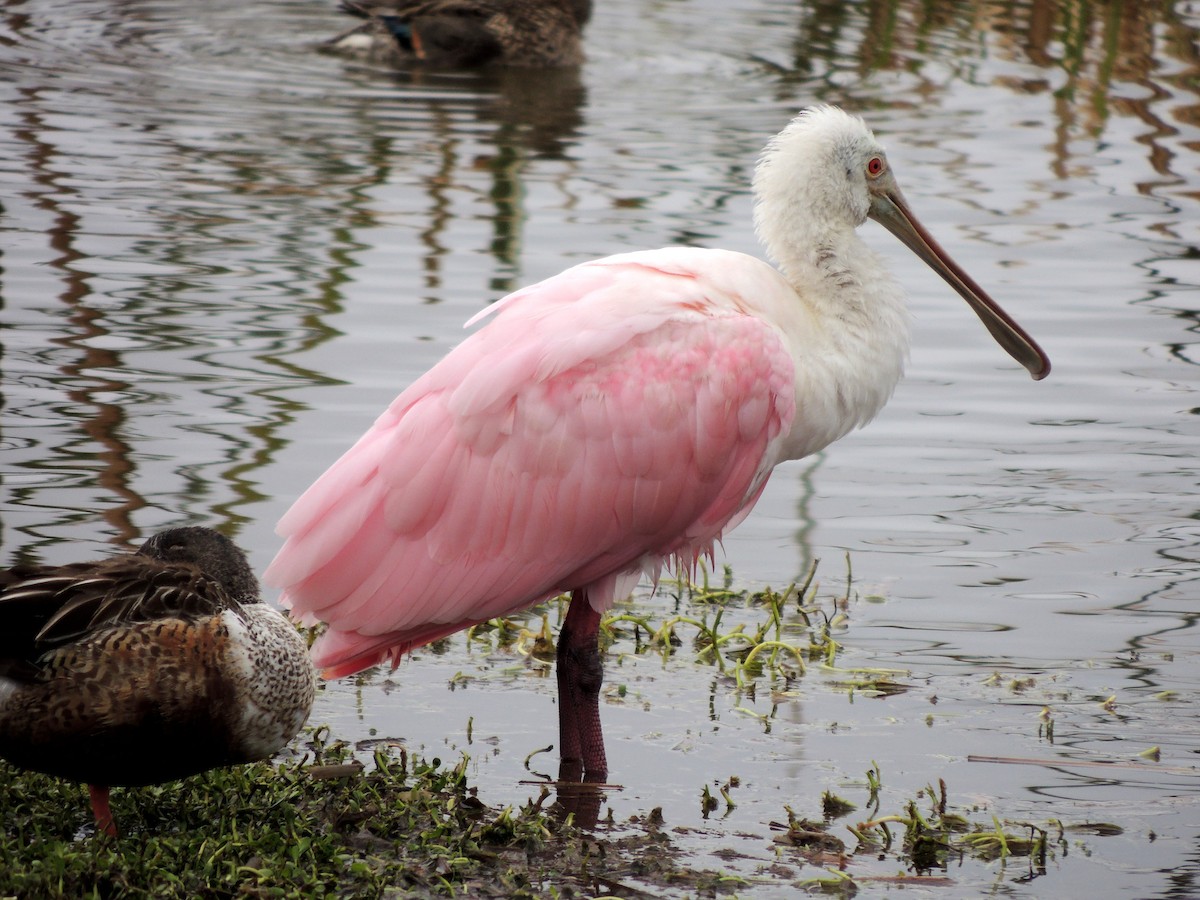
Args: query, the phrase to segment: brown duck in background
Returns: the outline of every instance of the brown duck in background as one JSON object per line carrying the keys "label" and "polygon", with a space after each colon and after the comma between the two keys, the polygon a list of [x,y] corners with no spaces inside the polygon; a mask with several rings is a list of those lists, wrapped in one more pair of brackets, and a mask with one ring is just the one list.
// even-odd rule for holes
{"label": "brown duck in background", "polygon": [[98,829],[117,834],[108,802],[109,786],[140,786],[174,780],[217,767],[263,759],[277,753],[303,726],[314,702],[315,678],[305,642],[292,624],[259,597],[259,586],[243,552],[226,537],[208,528],[190,527],[167,530],[150,538],[136,553],[62,566],[20,566],[0,571],[0,757],[31,770],[88,783]]}
{"label": "brown duck in background", "polygon": [[578,65],[584,60],[581,33],[592,12],[591,0],[394,0],[386,5],[372,6],[346,0],[339,7],[342,11],[364,19],[364,23],[327,42],[327,49],[363,57],[373,62],[399,66],[424,66],[436,68],[468,68],[496,65],[524,67],[552,67]]}

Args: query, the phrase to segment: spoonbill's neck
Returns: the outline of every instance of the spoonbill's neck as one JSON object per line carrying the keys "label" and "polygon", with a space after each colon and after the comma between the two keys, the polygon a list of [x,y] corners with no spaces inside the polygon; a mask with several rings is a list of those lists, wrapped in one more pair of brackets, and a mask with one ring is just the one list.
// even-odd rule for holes
{"label": "spoonbill's neck", "polygon": [[793,221],[793,229],[786,240],[769,240],[763,235],[767,249],[795,293],[798,309],[812,325],[794,337],[792,351],[796,367],[796,394],[798,407],[820,406],[826,413],[808,417],[803,430],[790,436],[785,449],[790,459],[804,457],[870,421],[885,405],[902,375],[909,348],[910,318],[902,290],[879,256],[864,243],[852,227],[831,228]]}

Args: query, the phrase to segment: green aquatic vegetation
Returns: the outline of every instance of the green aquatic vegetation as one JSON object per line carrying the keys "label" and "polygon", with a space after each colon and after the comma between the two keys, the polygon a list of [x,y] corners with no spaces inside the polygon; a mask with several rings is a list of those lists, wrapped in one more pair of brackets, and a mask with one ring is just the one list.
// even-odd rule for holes
{"label": "green aquatic vegetation", "polygon": [[1005,859],[1011,856],[1028,857],[1039,867],[1044,867],[1048,852],[1048,830],[1031,823],[1010,823],[1010,827],[1016,827],[1018,831],[1007,831],[999,819],[993,815],[991,828],[979,827],[962,836],[961,843],[972,853],[982,859]]}
{"label": "green aquatic vegetation", "polygon": [[702,818],[706,819],[724,803],[724,816],[728,816],[737,807],[737,803],[733,800],[731,791],[735,788],[740,786],[740,779],[736,776],[731,776],[725,783],[717,786],[717,794],[721,797],[720,802],[707,783],[703,787],[700,798],[701,814]]}
{"label": "green aquatic vegetation", "polygon": [[842,670],[852,677],[842,678],[831,682],[832,686],[845,690],[851,699],[857,696],[874,698],[891,696],[907,692],[911,686],[894,679],[895,674],[908,674],[891,671],[858,669],[856,670]]}
{"label": "green aquatic vegetation", "polygon": [[927,873],[936,869],[946,869],[952,858],[968,855],[984,861],[1003,860],[1012,857],[1028,858],[1033,866],[1044,870],[1050,845],[1048,828],[1027,822],[1004,823],[994,814],[988,823],[973,822],[965,815],[949,809],[946,783],[939,779],[938,786],[928,785],[905,803],[901,813],[878,815],[879,772],[876,766],[867,776],[874,811],[869,819],[847,828],[859,841],[853,855],[893,852],[896,841],[891,826],[901,830],[899,847],[894,850],[916,873]]}
{"label": "green aquatic vegetation", "polygon": [[[687,646],[695,663],[714,666],[720,675],[731,678],[737,690],[745,690],[762,677],[784,685],[805,673],[812,662],[832,670],[842,646],[834,636],[847,628],[845,611],[852,595],[849,564],[847,559],[847,587],[844,595],[821,601],[816,576],[819,560],[813,562],[804,578],[781,591],[768,588],[754,591],[734,589],[731,569],[725,566],[718,584],[706,564],[698,564],[695,581],[684,576],[663,580],[648,612],[641,601],[618,604],[601,619],[600,647],[620,660],[627,656],[659,655],[665,665]],[[535,631],[526,625],[522,616],[492,620],[467,630],[468,647],[514,650],[532,665],[551,665],[554,655],[553,623],[561,624],[570,597],[564,595],[546,602],[531,614],[541,616],[541,627]],[[843,672],[851,679],[846,688],[877,696],[906,689],[892,679],[894,671],[850,669]],[[665,608],[675,611],[660,618],[656,611]]]}
{"label": "green aquatic vegetation", "polygon": [[775,822],[770,823],[771,828],[784,832],[776,838],[776,842],[803,848],[813,854],[828,854],[841,855],[845,853],[845,843],[839,838],[829,833],[827,823],[817,823],[798,816],[790,806],[785,805],[784,809],[787,814],[787,824]]}
{"label": "green aquatic vegetation", "polygon": [[880,768],[877,762],[873,760],[871,768],[866,773],[866,777],[869,794],[868,802],[877,813],[880,803],[879,792],[882,786],[882,778]]}
{"label": "green aquatic vegetation", "polygon": [[1049,707],[1043,706],[1038,715],[1039,723],[1038,732],[1038,736],[1045,739],[1050,744],[1054,744],[1054,721],[1052,713]]}
{"label": "green aquatic vegetation", "polygon": [[832,793],[832,791],[826,790],[822,795],[821,799],[823,815],[827,822],[849,814],[857,808],[855,804]]}
{"label": "green aquatic vegetation", "polygon": [[819,561],[814,561],[804,579],[780,591],[769,588],[753,592],[732,589],[732,576],[727,566],[720,586],[714,586],[707,566],[698,567],[698,583],[683,577],[664,582],[660,589],[670,592],[677,604],[698,611],[699,615],[675,614],[655,626],[648,617],[618,612],[607,617],[603,627],[615,637],[629,624],[649,635],[645,646],[664,648],[664,658],[683,644],[677,633],[683,628],[693,629],[692,645],[697,662],[714,665],[721,674],[731,676],[739,690],[763,676],[785,681],[804,674],[810,661],[832,662],[840,648],[832,634],[843,625],[844,615],[836,608],[841,601],[834,599],[833,609],[827,611],[818,597],[819,584],[814,580]]}
{"label": "green aquatic vegetation", "polygon": [[353,748],[323,727],[311,730],[289,760],[228,768],[163,785],[114,791],[113,806],[123,831],[117,840],[94,832],[83,786],[0,764],[0,897],[189,897],[456,896],[517,898],[640,893],[628,880],[632,871],[651,884],[668,884],[707,890],[728,882],[731,875],[692,867],[655,820],[627,825],[623,836],[604,840],[577,830],[549,804],[550,789],[519,807],[489,808],[478,799],[467,778],[468,756],[449,763],[415,756],[395,741],[374,741]]}
{"label": "green aquatic vegetation", "polygon": [[823,876],[806,879],[801,882],[801,886],[810,892],[818,891],[824,894],[849,898],[854,897],[859,889],[853,877],[847,873],[834,869],[827,868]]}

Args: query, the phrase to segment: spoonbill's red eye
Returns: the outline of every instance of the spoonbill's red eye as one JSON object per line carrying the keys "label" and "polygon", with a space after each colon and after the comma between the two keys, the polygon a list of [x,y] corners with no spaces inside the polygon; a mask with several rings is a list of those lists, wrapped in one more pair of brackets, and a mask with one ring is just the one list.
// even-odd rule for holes
{"label": "spoonbill's red eye", "polygon": [[883,173],[886,167],[884,160],[880,157],[872,157],[867,164],[867,172],[870,177],[877,177]]}

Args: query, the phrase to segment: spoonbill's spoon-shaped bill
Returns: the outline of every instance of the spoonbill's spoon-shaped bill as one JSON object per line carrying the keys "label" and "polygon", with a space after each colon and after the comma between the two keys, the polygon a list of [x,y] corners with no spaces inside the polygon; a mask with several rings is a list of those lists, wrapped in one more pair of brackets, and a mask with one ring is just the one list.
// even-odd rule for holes
{"label": "spoonbill's spoon-shaped bill", "polygon": [[348,675],[480,622],[511,615],[567,590],[572,597],[558,642],[561,780],[603,780],[608,772],[597,704],[603,675],[597,637],[601,614],[646,575],[656,578],[665,562],[687,571],[751,511],[776,464],[816,452],[874,417],[891,395],[908,353],[909,318],[901,287],[856,232],[869,216],[878,219],[961,293],[1003,347],[1038,379],[1050,370],[1043,352],[940,248],[911,214],[892,176],[883,149],[861,120],[831,106],[806,109],[767,145],[754,176],[756,231],[778,268],[739,252],[677,247],[615,255],[579,265],[506,297],[472,319],[488,321],[398,397],[368,432],[299,499],[278,525],[286,542],[265,575],[297,618],[328,625],[311,652],[328,678]]}
{"label": "spoonbill's spoon-shaped bill", "polygon": [[871,203],[869,216],[886,228],[953,287],[967,302],[1002,348],[1028,371],[1035,380],[1040,380],[1050,373],[1050,361],[1037,343],[963,270],[959,267],[912,213],[894,180],[884,171],[871,185]]}

